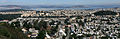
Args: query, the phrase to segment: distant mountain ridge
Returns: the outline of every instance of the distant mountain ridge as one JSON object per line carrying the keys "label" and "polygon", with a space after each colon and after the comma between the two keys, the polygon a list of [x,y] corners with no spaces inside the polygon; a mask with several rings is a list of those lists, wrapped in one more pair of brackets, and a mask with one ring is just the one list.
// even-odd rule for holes
{"label": "distant mountain ridge", "polygon": [[120,5],[0,5],[0,10],[3,9],[25,9],[38,8],[94,8],[92,7],[101,8],[110,8],[119,7]]}
{"label": "distant mountain ridge", "polygon": [[9,9],[7,10],[0,10],[0,12],[14,12],[25,11],[32,11],[34,10],[30,10],[20,9]]}
{"label": "distant mountain ridge", "polygon": [[12,8],[16,7],[21,8],[88,8],[86,6],[82,5],[74,5],[72,6],[73,5],[69,6],[58,5],[60,6],[54,5],[38,5],[32,6],[20,5],[1,5],[0,7]]}

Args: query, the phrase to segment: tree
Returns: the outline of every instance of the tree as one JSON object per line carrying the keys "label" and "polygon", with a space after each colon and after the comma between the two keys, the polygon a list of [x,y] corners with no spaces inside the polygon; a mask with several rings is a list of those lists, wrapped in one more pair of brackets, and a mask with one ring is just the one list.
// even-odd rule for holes
{"label": "tree", "polygon": [[41,30],[36,38],[39,39],[44,39],[46,33],[44,29],[42,32]]}

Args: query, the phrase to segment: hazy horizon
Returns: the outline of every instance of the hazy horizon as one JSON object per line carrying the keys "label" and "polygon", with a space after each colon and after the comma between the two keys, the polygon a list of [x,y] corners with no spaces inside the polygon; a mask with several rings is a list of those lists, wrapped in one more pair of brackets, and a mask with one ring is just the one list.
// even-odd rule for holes
{"label": "hazy horizon", "polygon": [[96,0],[0,0],[0,5],[119,5],[120,1],[120,0],[98,0],[100,1]]}

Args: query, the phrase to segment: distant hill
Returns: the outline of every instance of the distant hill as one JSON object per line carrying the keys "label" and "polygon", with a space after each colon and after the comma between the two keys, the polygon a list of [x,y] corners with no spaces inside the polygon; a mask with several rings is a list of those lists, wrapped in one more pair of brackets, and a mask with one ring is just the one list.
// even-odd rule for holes
{"label": "distant hill", "polygon": [[9,9],[7,10],[1,10],[0,12],[14,12],[25,11],[33,11],[31,10],[20,9]]}
{"label": "distant hill", "polygon": [[28,9],[41,8],[110,8],[119,7],[120,5],[0,5],[0,10],[9,9]]}
{"label": "distant hill", "polygon": [[74,5],[68,6],[60,5],[56,6],[58,5],[40,5],[36,6],[32,6],[30,7],[37,8],[88,8],[86,6],[82,5]]}
{"label": "distant hill", "polygon": [[21,6],[15,5],[1,5],[0,7],[19,7]]}
{"label": "distant hill", "polygon": [[17,9],[22,8],[28,9],[31,8],[88,8],[86,6],[82,5],[72,5],[68,6],[64,5],[33,5],[35,6],[30,5],[26,6],[28,5],[1,5],[0,7],[13,8],[19,8]]}
{"label": "distant hill", "polygon": [[71,8],[89,8],[91,7],[81,5],[78,5],[74,6],[69,7]]}
{"label": "distant hill", "polygon": [[96,15],[117,15],[117,13],[112,11],[99,11],[92,14]]}

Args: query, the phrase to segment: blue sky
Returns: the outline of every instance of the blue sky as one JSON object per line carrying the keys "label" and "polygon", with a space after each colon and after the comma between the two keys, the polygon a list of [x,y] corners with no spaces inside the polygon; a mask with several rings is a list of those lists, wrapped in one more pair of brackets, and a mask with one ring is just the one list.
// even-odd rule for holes
{"label": "blue sky", "polygon": [[98,5],[111,4],[120,4],[120,0],[0,0],[0,5],[66,5],[64,4],[69,5]]}

